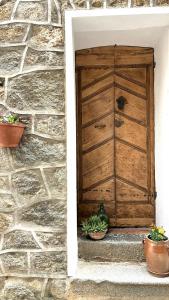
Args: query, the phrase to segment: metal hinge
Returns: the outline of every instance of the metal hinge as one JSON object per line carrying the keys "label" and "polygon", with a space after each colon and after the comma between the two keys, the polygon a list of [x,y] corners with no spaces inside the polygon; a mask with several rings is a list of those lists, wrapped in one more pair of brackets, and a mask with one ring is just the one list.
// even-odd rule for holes
{"label": "metal hinge", "polygon": [[157,191],[155,191],[154,194],[154,198],[156,201],[157,195]]}

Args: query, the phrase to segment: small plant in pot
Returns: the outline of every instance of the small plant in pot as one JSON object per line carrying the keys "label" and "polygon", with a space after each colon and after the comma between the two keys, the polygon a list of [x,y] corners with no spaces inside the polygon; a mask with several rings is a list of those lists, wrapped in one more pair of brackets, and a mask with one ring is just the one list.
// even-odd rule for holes
{"label": "small plant in pot", "polygon": [[19,143],[24,131],[25,125],[21,123],[20,122],[18,115],[11,113],[7,113],[6,115],[0,116],[0,147],[17,147]]}
{"label": "small plant in pot", "polygon": [[92,215],[86,220],[82,223],[82,232],[87,236],[88,236],[94,240],[100,240],[104,238],[107,232],[108,228],[108,224],[97,215]]}
{"label": "small plant in pot", "polygon": [[168,238],[165,234],[165,230],[161,227],[159,227],[153,226],[150,232],[144,240],[143,239],[145,258],[146,256],[147,267],[148,271],[153,274],[160,277],[169,276],[169,243]]}

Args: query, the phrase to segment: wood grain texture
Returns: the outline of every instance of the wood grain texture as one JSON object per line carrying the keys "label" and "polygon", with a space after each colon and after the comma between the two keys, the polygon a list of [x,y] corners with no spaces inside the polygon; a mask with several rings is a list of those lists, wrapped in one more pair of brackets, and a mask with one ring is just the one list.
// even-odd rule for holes
{"label": "wood grain texture", "polygon": [[[109,46],[80,50],[76,52],[76,61],[78,89],[77,95],[78,119],[77,137],[78,141],[78,209],[79,224],[85,218],[97,212],[100,203],[104,202],[105,207],[110,219],[110,225],[118,227],[138,227],[149,226],[154,222],[155,208],[155,202],[154,195],[155,187],[154,164],[154,89],[153,69],[154,63],[153,49],[151,48],[120,46]],[[124,107],[120,108],[117,101],[119,97],[125,97],[125,103]]]}

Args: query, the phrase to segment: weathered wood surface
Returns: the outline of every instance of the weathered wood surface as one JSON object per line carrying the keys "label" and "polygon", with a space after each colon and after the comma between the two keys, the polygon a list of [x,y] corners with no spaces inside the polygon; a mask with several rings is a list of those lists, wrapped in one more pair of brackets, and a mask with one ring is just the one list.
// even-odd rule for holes
{"label": "weathered wood surface", "polygon": [[[124,227],[148,226],[154,222],[154,192],[155,188],[154,179],[154,134],[153,93],[153,73],[154,57],[152,48],[113,46],[109,46],[76,51],[77,83],[77,87],[78,127],[77,131],[78,143],[78,212],[79,222],[98,210],[99,203],[103,202],[110,219],[111,226]],[[120,109],[117,101],[122,95],[125,99],[125,103],[124,108]]]}

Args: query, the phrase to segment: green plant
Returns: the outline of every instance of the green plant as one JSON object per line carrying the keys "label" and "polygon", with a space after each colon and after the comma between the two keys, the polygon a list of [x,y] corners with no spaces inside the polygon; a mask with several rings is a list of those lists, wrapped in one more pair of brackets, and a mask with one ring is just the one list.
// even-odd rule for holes
{"label": "green plant", "polygon": [[151,229],[151,230],[148,236],[151,240],[156,241],[163,241],[168,240],[167,236],[165,236],[165,231],[163,227],[159,227],[153,226]]}
{"label": "green plant", "polygon": [[19,118],[17,114],[11,113],[10,112],[5,115],[1,115],[0,118],[0,123],[14,124],[19,122]]}
{"label": "green plant", "polygon": [[104,220],[109,226],[109,219],[108,215],[107,215],[105,210],[104,205],[102,202],[99,207],[99,209],[97,214],[100,218],[103,222]]}
{"label": "green plant", "polygon": [[97,215],[93,215],[90,217],[82,223],[82,231],[83,231],[85,235],[87,235],[91,232],[103,232],[107,230],[108,226],[108,224]]}

